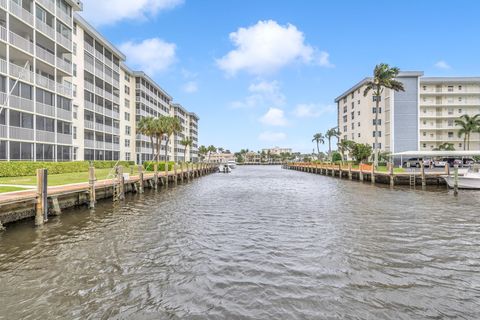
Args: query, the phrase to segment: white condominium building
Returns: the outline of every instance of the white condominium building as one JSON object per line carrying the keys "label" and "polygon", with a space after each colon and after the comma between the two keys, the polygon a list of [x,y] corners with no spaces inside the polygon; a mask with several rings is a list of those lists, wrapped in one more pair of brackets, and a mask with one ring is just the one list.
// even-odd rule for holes
{"label": "white condominium building", "polygon": [[[66,161],[75,160],[132,160],[140,163],[151,158],[152,151],[149,138],[136,134],[136,121],[146,116],[176,115],[171,103],[172,97],[143,72],[130,70],[125,64],[126,57],[75,11],[82,11],[82,2],[74,0],[0,0],[0,160]],[[186,116],[182,136],[198,139],[198,118],[185,110]],[[169,146],[169,160],[184,160],[183,149],[174,146],[173,136]],[[187,161],[194,161],[198,158],[193,148],[186,151]]]}
{"label": "white condominium building", "polygon": [[287,148],[273,147],[275,148],[263,149],[262,150],[263,152],[272,154],[277,155],[281,155],[283,153],[292,153],[292,149],[291,148]]}
{"label": "white condominium building", "polygon": [[72,72],[72,40],[73,12],[82,9],[81,2],[68,0],[0,0],[0,102],[1,106],[0,121],[0,160],[11,160],[67,161],[72,159]]}
{"label": "white condominium building", "polygon": [[[182,162],[194,158],[198,160],[198,135],[197,131],[198,127],[198,117],[193,113],[188,112],[182,105],[174,103],[171,107],[171,115],[177,118],[180,122],[182,127],[181,131],[174,135],[173,140],[173,146],[175,155],[173,160],[177,162]],[[180,143],[181,141],[187,139],[192,139],[192,145],[186,147]]]}
{"label": "white condominium building", "polygon": [[[340,138],[370,145],[375,148],[375,135],[378,135],[379,149],[386,152],[395,153],[406,151],[433,150],[445,143],[452,143],[456,150],[464,150],[463,138],[458,135],[459,127],[455,125],[455,120],[465,114],[473,115],[480,114],[480,78],[450,77],[435,78],[423,77],[423,72],[401,72],[397,79],[403,83],[405,92],[395,92],[391,90],[384,90],[380,102],[378,120],[378,132],[375,132],[375,111],[376,103],[371,91],[364,97],[365,85],[371,78],[364,79],[336,98],[338,118],[338,127],[341,134]],[[476,133],[471,137],[470,150],[480,150],[480,135]]]}

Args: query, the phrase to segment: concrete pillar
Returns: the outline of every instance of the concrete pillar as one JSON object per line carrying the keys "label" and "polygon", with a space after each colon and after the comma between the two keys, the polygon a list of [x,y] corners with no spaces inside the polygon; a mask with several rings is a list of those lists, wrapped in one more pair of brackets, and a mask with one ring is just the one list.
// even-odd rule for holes
{"label": "concrete pillar", "polygon": [[48,205],[47,198],[48,186],[47,188],[48,178],[48,174],[47,169],[37,169],[37,196],[36,207],[35,222],[35,226],[40,226],[44,224],[47,220]]}
{"label": "concrete pillar", "polygon": [[95,207],[96,201],[96,194],[95,185],[96,181],[95,172],[95,168],[94,166],[90,166],[89,169],[89,208],[92,209]]}
{"label": "concrete pillar", "polygon": [[143,166],[141,165],[138,166],[139,184],[139,193],[142,194],[144,193],[144,177]]}
{"label": "concrete pillar", "polygon": [[57,216],[61,215],[61,209],[59,204],[58,197],[52,197],[51,200],[52,204],[52,208],[51,213],[52,215]]}

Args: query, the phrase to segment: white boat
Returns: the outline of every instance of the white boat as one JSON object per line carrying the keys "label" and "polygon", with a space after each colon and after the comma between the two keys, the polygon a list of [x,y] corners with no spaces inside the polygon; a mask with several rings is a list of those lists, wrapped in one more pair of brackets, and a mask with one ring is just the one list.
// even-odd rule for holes
{"label": "white boat", "polygon": [[232,171],[232,170],[229,166],[225,164],[221,164],[218,168],[219,172],[222,173],[231,173]]}
{"label": "white boat", "polygon": [[230,167],[231,169],[235,169],[236,167],[236,161],[234,160],[228,160],[227,164],[229,168]]}
{"label": "white boat", "polygon": [[[458,174],[458,189],[476,189],[480,190],[480,173],[478,167],[474,167],[465,172],[463,175]],[[455,179],[454,175],[447,175],[443,177],[450,188],[454,188],[455,183]]]}

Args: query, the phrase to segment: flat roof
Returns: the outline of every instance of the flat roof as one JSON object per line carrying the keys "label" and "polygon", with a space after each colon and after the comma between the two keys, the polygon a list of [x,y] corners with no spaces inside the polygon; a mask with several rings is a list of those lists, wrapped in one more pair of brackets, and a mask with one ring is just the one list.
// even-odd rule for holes
{"label": "flat roof", "polygon": [[189,111],[184,108],[180,103],[172,103],[171,105],[172,107],[180,109],[187,115],[189,114]]}
{"label": "flat roof", "polygon": [[457,82],[469,83],[473,83],[480,82],[480,77],[423,77],[422,79],[421,77],[421,82],[432,83],[454,82],[459,83]]}
{"label": "flat roof", "polygon": [[195,118],[197,121],[200,120],[199,116],[197,114],[193,112],[189,112],[189,114],[190,116]]}
{"label": "flat roof", "polygon": [[463,150],[461,151],[408,151],[396,153],[391,154],[391,156],[409,156],[414,157],[412,156],[425,157],[459,157],[476,156],[480,156],[480,150]]}
{"label": "flat roof", "polygon": [[73,10],[76,11],[82,11],[83,9],[83,3],[79,0],[65,0],[67,3],[71,5]]}
{"label": "flat roof", "polygon": [[[336,98],[335,101],[337,103],[342,99],[353,91],[354,91],[362,87],[364,84],[373,79],[372,77],[366,77],[349,89]],[[425,74],[424,73],[420,71],[403,71],[398,74],[398,77],[421,77]]]}
{"label": "flat roof", "polygon": [[136,77],[140,77],[145,79],[146,80],[151,84],[158,90],[162,92],[169,100],[173,100],[173,98],[161,87],[151,78],[144,72],[142,71],[133,71],[133,75]]}
{"label": "flat roof", "polygon": [[120,60],[124,61],[126,60],[126,56],[108,40],[101,34],[91,25],[78,13],[76,12],[74,15],[74,21],[76,22],[83,28],[93,35],[94,38],[100,40],[101,43],[111,51],[115,54],[120,57]]}

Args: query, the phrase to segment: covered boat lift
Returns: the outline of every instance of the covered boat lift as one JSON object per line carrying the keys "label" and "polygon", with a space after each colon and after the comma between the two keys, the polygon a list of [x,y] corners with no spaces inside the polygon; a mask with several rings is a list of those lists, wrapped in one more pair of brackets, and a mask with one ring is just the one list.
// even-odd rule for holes
{"label": "covered boat lift", "polygon": [[480,150],[464,150],[460,151],[408,151],[390,154],[390,157],[395,158],[401,158],[400,165],[403,165],[403,161],[404,157],[409,158],[415,157],[424,159],[427,158],[441,157],[454,158],[462,159],[468,157],[480,156]]}

